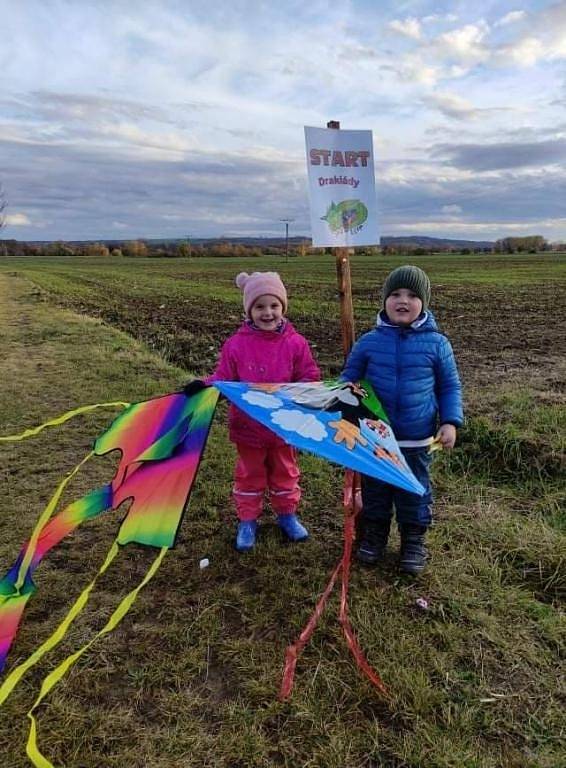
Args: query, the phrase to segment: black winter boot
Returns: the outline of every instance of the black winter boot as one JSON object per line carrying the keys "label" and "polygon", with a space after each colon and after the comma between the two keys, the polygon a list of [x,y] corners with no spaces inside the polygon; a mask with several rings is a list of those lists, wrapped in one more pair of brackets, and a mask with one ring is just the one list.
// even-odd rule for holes
{"label": "black winter boot", "polygon": [[367,565],[373,565],[383,559],[387,544],[390,528],[390,520],[366,520],[361,522],[360,531],[360,539],[358,548],[356,554],[357,560]]}
{"label": "black winter boot", "polygon": [[414,524],[404,524],[399,527],[401,539],[400,560],[400,569],[405,573],[417,575],[424,570],[428,556],[425,544],[426,527]]}

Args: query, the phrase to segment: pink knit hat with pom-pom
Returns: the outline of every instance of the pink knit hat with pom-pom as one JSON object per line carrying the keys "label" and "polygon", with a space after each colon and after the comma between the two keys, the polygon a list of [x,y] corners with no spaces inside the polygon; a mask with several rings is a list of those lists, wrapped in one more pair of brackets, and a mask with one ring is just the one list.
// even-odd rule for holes
{"label": "pink knit hat with pom-pom", "polygon": [[274,272],[255,272],[250,275],[245,272],[240,272],[236,278],[236,284],[243,292],[243,303],[246,315],[249,316],[252,307],[257,298],[263,295],[273,295],[282,303],[284,314],[287,309],[287,291],[278,273]]}

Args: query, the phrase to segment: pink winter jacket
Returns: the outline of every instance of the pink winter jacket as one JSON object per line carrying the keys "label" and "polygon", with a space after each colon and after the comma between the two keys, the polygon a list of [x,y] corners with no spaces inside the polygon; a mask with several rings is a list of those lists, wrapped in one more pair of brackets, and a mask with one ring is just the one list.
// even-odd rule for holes
{"label": "pink winter jacket", "polygon": [[[205,380],[207,384],[219,380],[259,383],[279,383],[320,380],[320,371],[314,360],[308,343],[304,337],[296,331],[290,322],[286,321],[283,331],[262,331],[245,323],[223,345],[218,364],[213,374]],[[230,441],[257,447],[273,446],[283,442],[275,434],[246,415],[237,407],[231,405],[229,419]]]}

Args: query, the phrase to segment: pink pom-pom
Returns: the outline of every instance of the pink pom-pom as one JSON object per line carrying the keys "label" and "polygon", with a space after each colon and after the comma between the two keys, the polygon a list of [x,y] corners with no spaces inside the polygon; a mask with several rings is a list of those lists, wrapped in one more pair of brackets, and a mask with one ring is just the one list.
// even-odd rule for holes
{"label": "pink pom-pom", "polygon": [[246,283],[249,278],[249,274],[245,272],[242,272],[237,275],[235,282],[238,288],[243,289]]}

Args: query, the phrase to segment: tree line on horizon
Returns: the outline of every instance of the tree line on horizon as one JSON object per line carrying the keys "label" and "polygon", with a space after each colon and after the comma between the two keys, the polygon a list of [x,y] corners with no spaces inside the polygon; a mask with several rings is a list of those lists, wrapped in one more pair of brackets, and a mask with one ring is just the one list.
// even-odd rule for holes
{"label": "tree line on horizon", "polygon": [[[209,257],[232,258],[259,257],[263,255],[299,257],[333,252],[331,248],[313,248],[310,240],[290,243],[288,247],[270,244],[263,245],[234,242],[224,239],[202,243],[193,243],[189,240],[157,243],[140,239],[127,241],[72,242],[60,241],[41,243],[21,241],[13,239],[0,240],[0,257],[83,257],[100,258],[115,257],[138,258],[192,258]],[[370,255],[425,255],[441,251],[465,254],[480,253],[537,253],[543,251],[566,251],[566,243],[549,244],[545,238],[539,235],[520,237],[508,237],[497,240],[491,248],[483,246],[474,247],[434,244],[426,246],[409,242],[398,242],[377,246],[369,246],[357,248],[358,253]],[[0,228],[2,223],[2,210],[0,206]]]}

